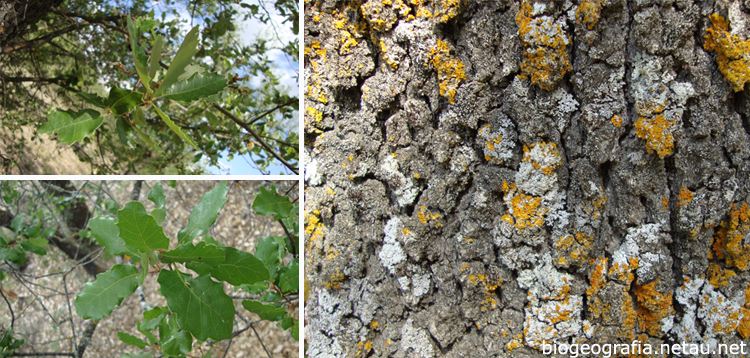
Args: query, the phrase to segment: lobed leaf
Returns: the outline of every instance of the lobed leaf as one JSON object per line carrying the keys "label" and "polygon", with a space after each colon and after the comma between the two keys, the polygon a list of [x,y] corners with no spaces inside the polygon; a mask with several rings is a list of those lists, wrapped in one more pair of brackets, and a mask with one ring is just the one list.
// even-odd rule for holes
{"label": "lobed leaf", "polygon": [[279,321],[285,318],[286,314],[286,311],[284,307],[275,307],[277,306],[263,304],[259,302],[250,300],[243,300],[242,304],[244,308],[251,312],[256,313],[261,319],[269,321]]}
{"label": "lobed leaf", "polygon": [[189,263],[185,265],[191,269],[202,275],[210,274],[214,278],[225,281],[233,285],[238,286],[244,284],[250,284],[270,278],[270,274],[264,263],[253,255],[249,253],[230,247],[226,247],[221,250],[225,251],[225,260],[214,267],[201,263]]}
{"label": "lobed leaf", "polygon": [[271,190],[267,190],[266,188],[261,186],[260,188],[261,192],[255,198],[252,205],[253,210],[258,214],[265,216],[274,215],[274,220],[289,217],[291,212],[294,207],[294,203],[291,202],[288,196],[277,195],[275,186],[271,186]]}
{"label": "lobed leaf", "polygon": [[189,280],[189,276],[185,277],[178,271],[162,270],[157,280],[160,285],[160,291],[167,301],[168,307],[174,314],[177,322],[181,328],[191,333],[200,341],[204,341],[208,339],[222,340],[231,338],[235,311],[232,299],[224,293],[223,284],[212,281],[210,277],[205,275]]}
{"label": "lobed leaf", "polygon": [[84,92],[79,92],[74,94],[84,101],[100,108],[108,108],[105,104],[105,99],[96,94],[92,94]]}
{"label": "lobed leaf", "polygon": [[297,259],[294,259],[290,265],[286,267],[284,271],[279,277],[279,287],[284,293],[291,292],[295,292],[299,291],[299,264]]}
{"label": "lobed leaf", "polygon": [[222,91],[227,86],[227,80],[225,76],[212,73],[202,72],[204,73],[197,73],[185,81],[179,82],[164,92],[163,98],[180,101],[193,101],[213,95]]}
{"label": "lobed leaf", "polygon": [[102,124],[103,120],[101,113],[95,110],[87,109],[79,112],[75,112],[71,110],[67,111],[55,111],[48,115],[48,122],[42,125],[37,131],[43,134],[58,133],[60,142],[65,143],[72,144],[77,141],[81,141],[87,136],[96,130]]}
{"label": "lobed leaf", "polygon": [[102,273],[97,276],[95,281],[86,283],[83,288],[82,292],[78,294],[74,302],[78,315],[84,319],[92,319],[97,322],[111,313],[115,307],[136,290],[138,280],[139,270],[131,265],[115,265],[109,271]]}
{"label": "lobed leaf", "polygon": [[142,252],[157,250],[162,249],[167,249],[169,245],[169,239],[164,235],[162,227],[158,225],[153,217],[147,214],[143,205],[140,202],[134,201],[128,203],[122,210],[118,211],[118,220],[116,224],[120,231],[120,237],[124,240],[126,244],[135,248]]}
{"label": "lobed leaf", "polygon": [[103,246],[108,253],[114,256],[121,255],[126,255],[130,256],[132,261],[136,262],[140,261],[140,254],[137,249],[127,245],[123,239],[119,237],[119,229],[115,223],[115,219],[113,218],[101,216],[102,217],[96,217],[89,220],[88,226],[92,234],[98,243]]}
{"label": "lobed leaf", "polygon": [[185,67],[190,63],[197,50],[196,46],[198,45],[198,33],[199,27],[195,26],[185,37],[168,70],[163,79],[160,87],[155,91],[155,96],[159,97],[176,82],[179,76],[185,71]]}
{"label": "lobed leaf", "polygon": [[108,99],[105,101],[105,105],[110,109],[113,115],[121,115],[130,112],[135,107],[143,103],[141,93],[129,90],[124,90],[117,87],[113,87],[110,91]]}
{"label": "lobed leaf", "polygon": [[203,195],[200,202],[194,207],[189,217],[189,221],[187,226],[178,232],[178,242],[181,243],[189,242],[198,237],[207,233],[210,227],[214,224],[217,219],[219,211],[221,210],[227,201],[226,196],[229,191],[225,181],[222,182]]}
{"label": "lobed leaf", "polygon": [[208,245],[204,242],[199,242],[196,246],[189,242],[187,242],[178,246],[176,249],[164,252],[160,256],[160,262],[165,263],[181,262],[179,263],[196,262],[203,263],[214,266],[225,260],[225,252],[221,249],[212,245]]}

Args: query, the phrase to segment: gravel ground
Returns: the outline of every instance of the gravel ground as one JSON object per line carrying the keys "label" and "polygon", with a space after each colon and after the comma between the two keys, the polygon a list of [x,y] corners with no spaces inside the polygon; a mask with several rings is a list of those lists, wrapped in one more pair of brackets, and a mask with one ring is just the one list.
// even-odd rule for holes
{"label": "gravel ground", "polygon": [[[28,265],[23,272],[26,276],[26,283],[7,278],[2,283],[3,291],[8,294],[14,312],[16,336],[21,336],[26,342],[18,352],[70,352],[72,346],[70,336],[76,336],[75,344],[83,329],[83,322],[76,314],[72,302],[85,283],[93,279],[83,268],[77,267],[65,276],[59,273],[67,271],[74,263],[56,249],[50,248],[48,255],[41,257],[31,254]],[[275,184],[281,194],[291,189],[290,197],[297,198],[298,187],[291,188],[295,181],[274,182],[264,181],[240,181],[231,183],[227,202],[211,232],[214,238],[227,245],[253,253],[258,238],[273,235],[284,235],[281,226],[268,218],[255,215],[250,207],[260,185]],[[288,333],[272,323],[264,321],[253,325],[257,335],[250,328],[231,340],[213,344],[204,343],[188,357],[201,357],[213,348],[213,357],[265,357],[282,358],[298,356],[298,344]],[[142,308],[136,294],[125,300],[111,315],[99,322],[84,357],[116,357],[129,352],[140,352],[138,348],[126,345],[117,338],[117,330],[142,337],[135,329],[136,320],[142,320]],[[176,244],[177,231],[186,225],[192,207],[200,201],[201,196],[215,185],[218,181],[178,181],[175,189],[166,186],[166,181],[162,183],[167,202],[167,217],[163,224],[165,234],[172,239],[172,247]],[[134,181],[107,182],[108,193],[122,206],[129,200]],[[156,274],[150,274],[142,287],[147,302],[152,306],[166,306],[164,298],[158,293],[159,286],[156,280]],[[11,316],[6,304],[0,300],[0,326],[4,329],[10,326]],[[140,200],[149,211],[154,205],[146,199],[149,191],[157,182],[146,181],[142,187]],[[255,315],[241,307],[241,299],[235,299],[235,305],[238,313],[251,322],[260,319]],[[117,258],[99,258],[98,263],[103,267],[112,267]],[[235,316],[235,331],[246,327],[245,323]],[[233,292],[227,284],[226,291],[230,296],[243,296],[243,292]],[[73,333],[68,320],[68,313],[72,311]],[[80,187],[83,182],[76,182],[76,187]],[[259,336],[268,352],[263,349]],[[66,291],[70,301],[65,301]],[[90,201],[89,208],[95,209]]]}

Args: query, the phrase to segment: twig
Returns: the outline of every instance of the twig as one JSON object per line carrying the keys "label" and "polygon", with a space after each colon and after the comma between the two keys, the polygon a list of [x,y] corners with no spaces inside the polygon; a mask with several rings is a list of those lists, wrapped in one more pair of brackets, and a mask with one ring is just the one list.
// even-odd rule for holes
{"label": "twig", "polygon": [[32,40],[12,45],[2,47],[2,54],[8,54],[14,52],[21,49],[29,48],[48,42],[53,39],[57,37],[80,28],[82,26],[86,26],[91,24],[88,23],[78,23],[69,27],[50,33],[49,35],[45,36]]}
{"label": "twig", "polygon": [[297,258],[296,249],[296,245],[295,241],[293,237],[287,229],[281,219],[280,219],[278,220],[277,220],[282,227],[288,238],[290,242],[290,247],[292,250],[292,255]]}
{"label": "twig", "polygon": [[255,117],[246,124],[251,125],[255,122],[261,119],[267,115],[279,109],[293,104],[298,102],[297,98],[292,100],[285,102],[287,103],[280,104]]}
{"label": "twig", "polygon": [[0,289],[0,293],[6,302],[10,311],[11,317],[11,329],[15,328],[14,327],[15,320],[15,316],[11,304],[4,294],[2,289]]}
{"label": "twig", "polygon": [[85,329],[79,345],[76,350],[76,355],[73,357],[81,358],[83,355],[87,347],[91,342],[91,338],[96,328],[97,323],[91,320],[84,322]]}
{"label": "twig", "polygon": [[265,346],[265,345],[263,342],[263,341],[256,330],[252,324],[251,323],[250,327],[253,331],[260,342],[262,347],[268,356],[269,358],[273,358],[272,357],[270,353]]}
{"label": "twig", "polygon": [[253,130],[250,126],[243,122],[226,110],[214,103],[211,105],[246,130],[250,134],[264,147],[264,149],[270,153],[290,170],[295,174],[299,174],[298,170],[295,168],[282,157],[277,153]]}

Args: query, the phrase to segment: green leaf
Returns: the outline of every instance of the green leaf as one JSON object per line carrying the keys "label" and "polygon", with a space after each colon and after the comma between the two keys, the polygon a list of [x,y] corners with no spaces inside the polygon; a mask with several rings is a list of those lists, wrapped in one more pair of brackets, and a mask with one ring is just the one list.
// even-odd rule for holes
{"label": "green leaf", "polygon": [[194,148],[197,150],[199,150],[193,140],[184,133],[173,121],[156,106],[153,107],[168,126],[171,130],[175,132],[178,136],[184,140]]}
{"label": "green leaf", "polygon": [[150,81],[149,73],[147,69],[147,63],[148,59],[143,48],[137,43],[141,33],[140,24],[140,19],[136,25],[128,15],[127,22],[132,53],[136,70],[141,81],[144,85],[150,94],[151,90],[148,85]]}
{"label": "green leaf", "polygon": [[166,197],[164,196],[162,186],[160,182],[157,182],[155,186],[151,189],[148,195],[148,199],[153,202],[156,206],[156,208],[164,208],[166,204]]}
{"label": "green leaf", "polygon": [[88,226],[93,236],[100,245],[104,246],[106,251],[113,256],[122,255],[126,255],[130,256],[132,261],[136,262],[140,261],[140,254],[136,248],[126,245],[124,240],[119,237],[119,229],[115,223],[115,219],[113,218],[101,216],[102,217],[96,217],[89,220]]}
{"label": "green leaf", "polygon": [[286,314],[286,311],[284,307],[277,307],[273,305],[266,305],[256,301],[248,300],[243,300],[242,305],[249,311],[257,314],[261,319],[271,321],[279,321],[285,318]]}
{"label": "green leaf", "polygon": [[131,265],[115,265],[109,271],[99,274],[95,281],[84,284],[83,290],[77,297],[74,302],[78,315],[84,319],[91,319],[98,321],[111,313],[113,309],[136,290],[138,280],[139,270]]}
{"label": "green leaf", "polygon": [[136,108],[136,112],[135,110],[133,118],[134,122],[133,123],[137,126],[144,126],[148,123],[146,123],[146,119],[142,108],[139,106],[137,107]]}
{"label": "green leaf", "polygon": [[73,144],[74,142],[81,141],[87,136],[96,130],[102,124],[103,120],[101,113],[95,110],[87,109],[79,112],[75,112],[71,110],[67,111],[55,111],[48,115],[48,122],[42,125],[37,131],[43,134],[58,133],[60,142],[64,143]]}
{"label": "green leaf", "polygon": [[161,52],[163,48],[164,43],[164,39],[161,35],[157,35],[152,47],[150,59],[149,70],[149,74],[150,78],[154,78],[159,67],[159,63],[161,59]]}
{"label": "green leaf", "polygon": [[136,346],[142,349],[149,345],[141,339],[129,334],[124,332],[118,331],[117,334],[119,339],[123,342],[129,345]]}
{"label": "green leaf", "polygon": [[21,246],[25,251],[34,253],[38,255],[46,255],[46,250],[42,247],[35,245],[29,240],[24,240],[20,242]]}
{"label": "green leaf", "polygon": [[141,352],[143,353],[127,353],[120,356],[120,358],[151,358],[153,357],[153,353],[145,352]]}
{"label": "green leaf", "polygon": [[214,224],[217,219],[219,211],[223,208],[227,200],[226,197],[228,190],[225,180],[218,185],[214,186],[211,190],[203,195],[200,202],[194,207],[189,217],[189,221],[187,226],[178,232],[178,243],[190,242],[195,238],[208,233],[209,228]]}
{"label": "green leaf", "polygon": [[[132,126],[132,127],[140,136],[154,151],[158,152],[159,150],[155,143],[150,137],[149,135],[142,131],[136,126]],[[140,107],[137,107],[136,112],[137,113],[140,109]]]}
{"label": "green leaf", "polygon": [[286,293],[291,292],[299,292],[299,264],[297,259],[294,259],[290,265],[286,269],[279,277],[279,287],[282,291]]}
{"label": "green leaf", "polygon": [[151,330],[155,329],[160,325],[162,321],[166,316],[168,312],[167,307],[154,307],[154,308],[143,313],[144,319],[142,326],[143,329],[147,330]]}
{"label": "green leaf", "polygon": [[176,82],[179,76],[185,71],[185,67],[189,64],[197,51],[199,26],[195,26],[185,37],[178,51],[169,67],[159,88],[156,92],[154,96],[159,97]]}
{"label": "green leaf", "polygon": [[117,87],[113,87],[110,91],[108,99],[105,102],[106,106],[110,109],[113,115],[121,115],[130,112],[135,107],[143,103],[142,98],[143,94],[141,93],[129,90],[124,90]]}
{"label": "green leaf", "polygon": [[75,95],[82,99],[84,101],[97,107],[102,108],[107,108],[107,107],[105,103],[105,99],[100,96],[96,94],[92,94],[84,92],[79,92],[75,94]]}
{"label": "green leaf", "polygon": [[177,83],[169,89],[165,91],[163,97],[169,99],[180,101],[193,101],[213,95],[220,92],[226,87],[227,83],[226,77],[218,74],[203,72],[205,73],[197,73],[185,81]]}
{"label": "green leaf", "polygon": [[238,286],[244,284],[250,284],[270,278],[270,274],[263,262],[251,254],[231,247],[226,247],[222,249],[226,252],[225,260],[214,267],[201,263],[188,263],[186,266],[202,275],[209,274],[217,279],[225,281],[233,285]]}
{"label": "green leaf", "polygon": [[169,239],[164,235],[162,227],[158,225],[153,217],[147,214],[143,205],[140,202],[134,201],[128,203],[122,210],[118,211],[118,222],[116,224],[120,231],[120,237],[124,240],[126,245],[132,246],[140,251],[144,252],[162,249],[167,249],[169,245]]}
{"label": "green leaf", "polygon": [[295,340],[299,341],[299,320],[294,320],[294,324],[291,328],[290,332],[292,336]]}
{"label": "green leaf", "polygon": [[11,222],[11,228],[14,232],[19,233],[24,229],[26,216],[25,214],[20,214],[14,218]]}
{"label": "green leaf", "polygon": [[0,249],[0,260],[9,260],[17,265],[22,266],[26,264],[26,260],[25,251],[17,247],[12,248],[6,248]]}
{"label": "green leaf", "polygon": [[148,340],[150,344],[154,345],[157,341],[153,334],[151,333],[149,329],[145,329],[141,323],[140,321],[136,321],[136,329],[145,336]]}
{"label": "green leaf", "polygon": [[256,249],[255,256],[263,262],[269,268],[271,276],[275,276],[280,260],[287,254],[284,246],[280,244],[282,237],[265,237],[260,239],[259,240]]}
{"label": "green leaf", "polygon": [[253,201],[252,208],[257,214],[265,216],[274,215],[274,220],[289,217],[290,213],[294,207],[294,204],[290,202],[289,196],[282,196],[277,194],[275,186],[271,186],[271,190],[268,190],[264,187],[260,187],[260,192]]}
{"label": "green leaf", "polygon": [[174,356],[189,353],[192,349],[193,338],[189,332],[185,330],[180,330],[174,327],[174,331],[170,338],[163,342],[162,342],[161,346],[164,353]]}
{"label": "green leaf", "polygon": [[225,260],[225,252],[222,250],[212,245],[208,245],[204,242],[199,242],[196,246],[189,242],[187,242],[178,246],[176,249],[164,252],[160,256],[160,261],[163,263],[169,263],[178,262],[182,263],[191,262],[196,262],[205,263],[214,266]]}
{"label": "green leaf", "polygon": [[192,64],[185,67],[184,73],[179,76],[177,80],[178,82],[187,80],[189,78],[193,76],[194,74],[199,73],[203,73],[205,70],[205,68],[199,65],[194,65]]}
{"label": "green leaf", "polygon": [[204,341],[210,338],[216,340],[222,340],[231,338],[233,323],[233,319],[235,312],[232,299],[224,293],[222,284],[211,280],[209,276],[201,276],[187,282],[185,278],[179,272],[170,270],[162,270],[157,280],[160,285],[160,291],[167,301],[168,306],[175,316],[181,328],[191,333],[200,341]]}

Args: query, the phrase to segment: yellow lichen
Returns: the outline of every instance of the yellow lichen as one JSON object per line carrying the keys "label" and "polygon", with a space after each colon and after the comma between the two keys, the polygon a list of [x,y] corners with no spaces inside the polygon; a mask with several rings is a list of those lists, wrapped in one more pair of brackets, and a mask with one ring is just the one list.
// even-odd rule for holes
{"label": "yellow lichen", "polygon": [[532,3],[528,0],[524,0],[516,16],[516,22],[519,26],[518,33],[523,45],[523,61],[521,65],[522,74],[518,77],[525,79],[530,77],[531,82],[548,91],[552,90],[556,85],[571,68],[566,49],[567,45],[570,41],[561,25],[564,25],[564,21],[553,22],[549,16],[535,17]]}
{"label": "yellow lichen", "polygon": [[457,89],[461,81],[465,80],[466,76],[463,70],[464,64],[460,61],[450,57],[450,49],[448,44],[438,39],[436,46],[432,48],[429,57],[430,62],[438,72],[438,78],[440,82],[439,86],[441,95],[448,98],[450,103],[454,104]]}
{"label": "yellow lichen", "polygon": [[540,207],[541,201],[541,197],[528,196],[518,191],[515,183],[510,185],[509,189],[504,196],[504,200],[510,215],[505,215],[501,218],[507,222],[522,230],[527,228],[536,227],[541,227],[543,224],[543,215],[549,210]]}
{"label": "yellow lichen", "polygon": [[497,302],[494,297],[494,291],[502,284],[502,280],[498,280],[495,282],[490,282],[486,276],[482,274],[475,275],[470,275],[469,278],[472,284],[477,285],[481,284],[485,287],[483,287],[485,298],[481,306],[481,310],[493,309],[497,308]]}
{"label": "yellow lichen", "polygon": [[677,208],[679,209],[685,206],[690,202],[691,202],[695,194],[686,188],[684,187],[680,189],[680,194],[679,192],[678,199]]}
{"label": "yellow lichen", "polygon": [[436,0],[434,6],[435,6],[434,17],[440,22],[446,22],[455,17],[459,13],[461,4],[461,0]]}
{"label": "yellow lichen", "polygon": [[662,293],[656,290],[655,286],[659,281],[658,279],[648,284],[642,285],[637,284],[634,292],[638,303],[638,324],[641,330],[647,331],[651,336],[661,336],[661,320],[669,315],[674,314],[674,310],[672,306],[672,293]]}
{"label": "yellow lichen", "polygon": [[[420,206],[420,207],[417,213],[418,218],[422,224],[426,224],[431,220],[435,220],[439,218],[439,214],[433,214],[424,206]],[[440,226],[439,223],[436,223],[437,226]]]}
{"label": "yellow lichen", "polygon": [[707,273],[709,278],[709,282],[715,287],[721,287],[725,286],[729,284],[729,279],[737,274],[734,271],[726,269],[726,270],[714,263],[710,263]]}
{"label": "yellow lichen", "polygon": [[590,298],[597,293],[599,289],[603,287],[606,282],[606,275],[608,258],[599,258],[590,278],[590,286],[587,290],[587,294]]}
{"label": "yellow lichen", "polygon": [[750,242],[746,242],[745,237],[750,237],[750,210],[746,202],[739,206],[734,203],[728,222],[722,222],[714,237],[713,251],[717,259],[724,259],[727,265],[735,267],[743,271],[747,270],[750,264]]}
{"label": "yellow lichen", "polygon": [[576,10],[576,21],[583,24],[591,31],[598,21],[601,13],[603,0],[583,0],[578,6]]}
{"label": "yellow lichen", "polygon": [[717,14],[713,14],[709,18],[713,26],[706,30],[704,49],[716,52],[719,69],[727,81],[732,85],[735,92],[742,91],[746,82],[750,81],[750,40],[744,40],[738,36],[729,32],[729,23],[725,18]]}
{"label": "yellow lichen", "polygon": [[[525,162],[531,163],[534,168],[540,170],[547,175],[552,175],[561,163],[559,151],[558,151],[555,143],[538,142],[530,145],[530,147],[524,146],[523,149],[524,153],[522,161]],[[535,155],[531,155],[535,148],[536,151]]]}
{"label": "yellow lichen", "polygon": [[622,125],[622,117],[618,115],[614,115],[611,119],[612,124],[617,127],[621,127]]}
{"label": "yellow lichen", "polygon": [[671,154],[674,146],[674,139],[672,134],[670,128],[674,123],[674,121],[666,120],[663,115],[658,115],[652,118],[639,117],[635,125],[636,135],[640,138],[646,140],[646,146],[649,153],[655,151],[661,158]]}

